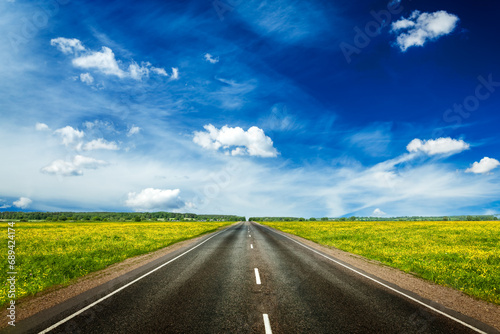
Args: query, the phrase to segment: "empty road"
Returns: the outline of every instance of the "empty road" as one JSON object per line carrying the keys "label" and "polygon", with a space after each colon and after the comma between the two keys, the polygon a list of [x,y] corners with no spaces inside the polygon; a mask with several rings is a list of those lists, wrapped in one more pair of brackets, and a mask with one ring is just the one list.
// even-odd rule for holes
{"label": "empty road", "polygon": [[474,320],[461,317],[453,319],[434,310],[444,310],[434,303],[429,308],[395,290],[397,288],[353,270],[320,253],[305,246],[274,230],[255,223],[241,222],[217,233],[206,236],[195,244],[169,254],[122,277],[18,323],[15,331],[25,333],[253,333],[466,333],[498,333],[494,329]]}

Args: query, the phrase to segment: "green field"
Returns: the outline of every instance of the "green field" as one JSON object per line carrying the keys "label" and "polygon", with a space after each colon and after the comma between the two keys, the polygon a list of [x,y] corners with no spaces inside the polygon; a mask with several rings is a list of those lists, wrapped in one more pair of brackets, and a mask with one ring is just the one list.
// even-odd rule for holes
{"label": "green field", "polygon": [[439,284],[452,287],[472,296],[500,305],[500,221],[484,222],[457,221],[449,222],[379,222],[351,222],[325,221],[305,222],[262,222],[262,224],[302,237],[320,244],[333,247],[381,262]]}
{"label": "green field", "polygon": [[[136,222],[95,222],[91,223],[71,222],[17,222],[15,226],[15,249],[17,278],[16,289],[16,299],[35,294],[55,285],[68,285],[76,279],[87,274],[101,269],[130,257],[151,252],[183,240],[189,239],[231,224],[233,222]],[[8,227],[7,222],[2,222],[4,251],[0,252],[0,260],[4,267],[0,274],[1,281],[7,282],[8,260],[7,235]],[[8,284],[4,284],[0,297],[0,306],[8,302]]]}

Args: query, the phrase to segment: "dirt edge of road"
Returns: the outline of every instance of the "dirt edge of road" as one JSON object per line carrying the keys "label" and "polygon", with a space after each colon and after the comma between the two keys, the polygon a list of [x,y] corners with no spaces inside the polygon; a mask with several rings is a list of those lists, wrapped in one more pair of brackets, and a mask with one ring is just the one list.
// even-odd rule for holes
{"label": "dirt edge of road", "polygon": [[[16,323],[33,315],[65,301],[91,289],[106,283],[129,272],[183,247],[188,247],[203,238],[235,225],[240,222],[222,227],[213,232],[207,233],[194,238],[178,242],[166,247],[153,252],[129,258],[121,262],[113,264],[106,268],[79,278],[75,282],[68,286],[56,286],[32,296],[24,297],[16,302]],[[6,306],[0,313],[1,319],[7,319],[7,313]],[[0,329],[7,327],[7,321],[0,322]]]}
{"label": "dirt edge of road", "polygon": [[325,254],[329,255],[356,268],[360,269],[369,274],[396,285],[405,290],[410,291],[426,299],[431,300],[457,312],[478,320],[488,325],[500,330],[500,306],[495,304],[473,298],[457,290],[447,287],[435,284],[397,269],[392,268],[377,261],[371,260],[355,254],[350,253],[331,247],[321,245],[311,241],[285,232],[279,231],[281,233]]}

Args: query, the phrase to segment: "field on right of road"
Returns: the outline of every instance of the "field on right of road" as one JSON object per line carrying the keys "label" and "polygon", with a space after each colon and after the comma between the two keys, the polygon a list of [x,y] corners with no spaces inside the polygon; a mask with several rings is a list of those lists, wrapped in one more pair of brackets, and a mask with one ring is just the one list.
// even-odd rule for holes
{"label": "field on right of road", "polygon": [[349,221],[345,222],[335,221],[301,222],[261,222],[261,223],[285,232],[296,235],[320,244],[333,247],[371,259],[416,275],[439,284],[455,288],[467,294],[500,305],[500,221],[425,221],[411,222],[403,221],[371,222]]}

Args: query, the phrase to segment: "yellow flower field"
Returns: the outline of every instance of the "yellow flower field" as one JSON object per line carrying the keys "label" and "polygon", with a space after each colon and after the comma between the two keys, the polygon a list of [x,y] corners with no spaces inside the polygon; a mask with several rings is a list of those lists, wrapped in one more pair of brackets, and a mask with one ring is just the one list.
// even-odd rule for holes
{"label": "yellow flower field", "polygon": [[324,221],[306,222],[262,222],[262,224],[305,238],[320,244],[333,247],[379,261],[392,267],[398,268],[439,284],[452,287],[472,296],[500,305],[500,222],[496,221],[487,222],[483,221],[441,221],[399,222],[395,221],[381,222],[357,222]]}
{"label": "yellow flower field", "polygon": [[[123,222],[119,223],[109,222],[88,222],[84,223],[76,222],[30,222],[26,223],[18,222],[14,224],[15,234],[15,256],[17,276],[16,289],[16,299],[36,293],[55,285],[66,285],[78,278],[91,272],[99,270],[130,257],[154,251],[180,241],[192,238],[230,224],[232,222]],[[4,265],[4,269],[0,273],[0,277],[3,285],[0,297],[0,306],[9,301],[7,280],[8,264],[7,231],[9,226],[3,222],[4,234],[3,239],[4,251],[0,251],[0,260]]]}

